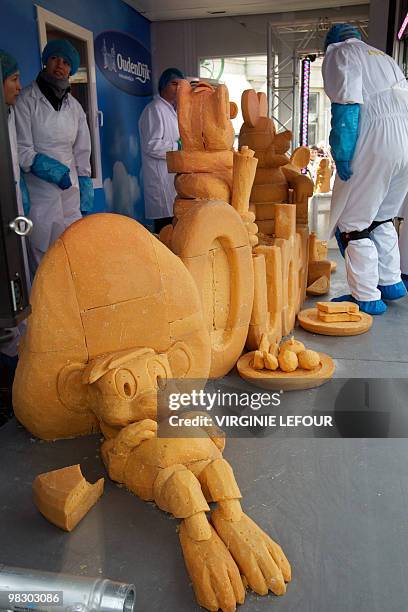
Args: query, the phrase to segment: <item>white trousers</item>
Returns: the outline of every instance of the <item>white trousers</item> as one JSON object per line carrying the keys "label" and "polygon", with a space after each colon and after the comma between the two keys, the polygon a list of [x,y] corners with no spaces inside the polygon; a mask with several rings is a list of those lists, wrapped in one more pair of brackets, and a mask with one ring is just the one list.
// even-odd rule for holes
{"label": "white trousers", "polygon": [[362,301],[372,301],[381,299],[381,294],[377,287],[379,285],[391,285],[401,281],[400,266],[400,256],[398,246],[398,236],[393,224],[389,222],[381,225],[371,232],[370,239],[366,238],[359,240],[350,241],[345,252],[345,258],[347,278],[351,294],[356,299]]}
{"label": "white trousers", "polygon": [[28,240],[29,263],[31,275],[33,277],[44,254],[57,238],[73,223],[82,218],[80,210],[80,194],[79,189],[76,185],[64,191],[55,185],[40,179],[28,172],[26,176],[26,181],[29,192],[31,205],[30,212],[30,217],[33,222],[33,229]]}

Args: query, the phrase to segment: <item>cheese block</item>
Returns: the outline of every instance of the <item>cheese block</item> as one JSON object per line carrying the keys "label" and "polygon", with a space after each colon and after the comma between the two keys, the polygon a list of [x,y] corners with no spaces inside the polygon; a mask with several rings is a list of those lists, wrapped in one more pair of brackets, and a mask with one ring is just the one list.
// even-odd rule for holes
{"label": "cheese block", "polygon": [[343,302],[317,302],[317,309],[322,312],[330,314],[345,313],[354,313],[359,312],[359,305],[352,302],[345,301]]}
{"label": "cheese block", "polygon": [[318,311],[318,316],[319,320],[330,323],[331,322],[356,322],[361,321],[362,317],[360,313],[341,313],[329,314]]}
{"label": "cheese block", "polygon": [[228,150],[218,151],[185,151],[170,151],[166,153],[167,167],[169,173],[207,173],[223,171],[227,168],[232,169],[233,165],[233,151]]}
{"label": "cheese block", "polygon": [[100,479],[94,484],[88,483],[82,475],[79,464],[41,474],[36,477],[33,484],[33,492],[34,502],[39,511],[53,524],[67,531],[72,531],[103,493],[104,479]]}
{"label": "cheese block", "polygon": [[326,276],[322,276],[319,278],[310,285],[307,287],[306,292],[311,295],[321,295],[327,292],[329,288],[329,281],[327,277]]}

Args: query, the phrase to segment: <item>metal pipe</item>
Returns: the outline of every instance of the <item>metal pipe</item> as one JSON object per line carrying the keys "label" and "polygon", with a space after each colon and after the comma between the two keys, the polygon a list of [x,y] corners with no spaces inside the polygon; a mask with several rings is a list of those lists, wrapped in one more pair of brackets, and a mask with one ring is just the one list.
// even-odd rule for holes
{"label": "metal pipe", "polygon": [[134,585],[112,581],[108,579],[79,576],[74,576],[63,573],[44,572],[30,569],[11,567],[0,564],[0,610],[20,610],[34,609],[39,612],[133,612],[135,605],[136,590]]}

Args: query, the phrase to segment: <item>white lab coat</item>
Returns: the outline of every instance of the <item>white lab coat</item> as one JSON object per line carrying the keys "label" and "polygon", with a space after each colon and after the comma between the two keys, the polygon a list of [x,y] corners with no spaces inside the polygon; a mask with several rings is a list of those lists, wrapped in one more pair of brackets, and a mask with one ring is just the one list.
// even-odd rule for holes
{"label": "white lab coat", "polygon": [[11,153],[16,192],[18,212],[20,215],[24,215],[24,211],[23,207],[21,191],[20,186],[20,169],[18,157],[17,144],[17,139],[15,121],[15,115],[13,107],[9,107],[8,118],[8,130]]}
{"label": "white lab coat", "polygon": [[[85,114],[79,102],[70,94],[66,96],[60,110],[56,111],[40,90],[36,82],[23,90],[18,99],[16,107],[16,121],[20,167],[26,172],[25,178],[30,197],[30,216],[34,225],[30,238],[30,266],[34,272],[40,260],[49,247],[69,225],[81,218],[78,176],[91,176],[90,160],[91,148],[91,141]],[[29,171],[37,153],[42,153],[56,159],[70,168],[72,187],[63,191],[56,185],[36,177]]]}
{"label": "white lab coat", "polygon": [[144,109],[139,120],[139,129],[141,142],[145,208],[145,218],[150,219],[159,219],[173,216],[173,208],[176,191],[174,185],[175,175],[167,173],[166,152],[177,150],[179,135],[177,113],[171,104],[158,95]]}
{"label": "white lab coat", "polygon": [[[337,175],[334,186],[331,207],[329,230],[332,237],[337,226],[343,232],[366,229],[375,220],[381,221],[396,217],[408,191],[408,86],[402,72],[394,60],[382,52],[357,39],[351,39],[328,46],[322,68],[325,90],[332,102],[343,104],[360,103],[360,126],[356,149],[351,165],[353,176],[347,181],[342,181]],[[356,299],[367,301],[380,299],[380,292],[376,289],[377,285],[390,285],[400,281],[400,264],[396,233],[391,224],[383,224],[371,233],[371,238],[350,242],[346,252],[346,267],[348,280],[352,294]]]}

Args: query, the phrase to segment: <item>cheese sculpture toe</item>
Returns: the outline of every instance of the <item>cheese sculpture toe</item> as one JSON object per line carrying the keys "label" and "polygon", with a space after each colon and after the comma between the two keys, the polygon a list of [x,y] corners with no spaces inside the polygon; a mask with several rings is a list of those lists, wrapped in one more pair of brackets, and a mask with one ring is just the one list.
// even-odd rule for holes
{"label": "cheese sculpture toe", "polygon": [[320,358],[319,354],[315,351],[308,349],[298,353],[298,359],[300,368],[308,370],[312,370],[320,365]]}
{"label": "cheese sculpture toe", "polygon": [[297,354],[305,350],[305,347],[303,343],[295,339],[293,335],[289,340],[282,342],[279,348],[279,352],[283,352],[287,350],[289,350]]}
{"label": "cheese sculpture toe", "polygon": [[287,349],[279,353],[278,359],[279,365],[281,370],[285,372],[292,372],[296,370],[298,366],[298,359],[297,354],[293,351]]}
{"label": "cheese sculpture toe", "polygon": [[67,531],[72,531],[103,493],[104,479],[100,479],[94,484],[88,483],[82,475],[79,464],[41,474],[36,477],[33,484],[33,492],[34,502],[39,511],[53,524]]}

